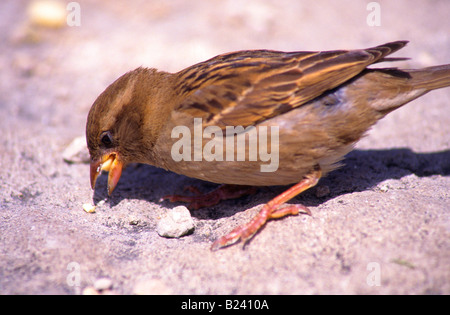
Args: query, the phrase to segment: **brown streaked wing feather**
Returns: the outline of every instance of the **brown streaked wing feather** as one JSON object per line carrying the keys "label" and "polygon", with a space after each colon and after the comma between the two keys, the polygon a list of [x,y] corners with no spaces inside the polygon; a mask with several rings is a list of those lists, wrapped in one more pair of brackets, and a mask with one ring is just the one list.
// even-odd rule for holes
{"label": "brown streaked wing feather", "polygon": [[263,50],[257,51],[244,51],[221,55],[186,69],[179,73],[179,82],[176,89],[187,98],[175,109],[197,118],[204,118],[204,123],[208,125],[216,125],[221,127],[241,125],[245,127],[252,125],[286,112],[303,104],[338,86],[358,74],[369,65],[380,60],[389,54],[403,47],[408,42],[398,41],[363,50],[312,52],[293,52],[289,53]]}

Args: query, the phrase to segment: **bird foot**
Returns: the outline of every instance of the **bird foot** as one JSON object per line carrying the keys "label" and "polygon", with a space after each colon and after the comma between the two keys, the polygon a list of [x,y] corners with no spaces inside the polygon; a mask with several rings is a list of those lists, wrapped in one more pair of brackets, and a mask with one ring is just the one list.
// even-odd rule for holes
{"label": "bird foot", "polygon": [[259,213],[248,223],[238,227],[233,230],[228,234],[220,238],[213,243],[211,247],[212,251],[234,244],[240,240],[244,242],[244,245],[263,227],[268,220],[281,218],[287,215],[296,215],[301,212],[311,215],[310,209],[300,204],[282,207],[283,204],[305,190],[317,184],[317,183],[321,176],[321,171],[319,167],[309,174],[300,182],[276,197],[263,206]]}
{"label": "bird foot", "polygon": [[285,207],[279,208],[272,208],[266,204],[265,204],[259,213],[248,223],[244,225],[238,227],[233,230],[228,234],[220,238],[213,243],[210,249],[214,251],[221,248],[229,246],[235,243],[240,240],[244,242],[244,245],[259,231],[268,220],[281,218],[288,215],[296,215],[301,212],[306,214],[311,215],[311,211],[306,207],[300,204],[294,205],[290,205]]}

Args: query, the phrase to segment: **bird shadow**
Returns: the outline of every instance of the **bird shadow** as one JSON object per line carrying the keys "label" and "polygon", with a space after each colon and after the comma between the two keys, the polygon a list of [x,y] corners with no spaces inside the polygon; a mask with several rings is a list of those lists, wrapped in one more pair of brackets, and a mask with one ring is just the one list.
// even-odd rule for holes
{"label": "bird shadow", "polygon": [[[426,177],[435,175],[450,176],[450,150],[427,153],[416,153],[407,148],[398,148],[383,150],[355,150],[349,153],[343,161],[345,165],[320,180],[318,186],[326,186],[330,191],[320,198],[314,188],[306,191],[293,199],[288,203],[300,203],[306,206],[317,206],[331,199],[347,193],[364,191],[371,188],[388,179],[398,179],[413,174],[419,177]],[[106,188],[107,176],[104,174],[99,177],[94,194],[94,203],[106,198],[106,201],[112,208],[125,199],[138,199],[161,205],[162,207],[171,208],[184,203],[173,203],[166,201],[160,201],[161,197],[172,194],[191,194],[183,190],[188,186],[193,186],[206,193],[219,186],[218,185],[177,174],[147,165],[139,164],[134,164],[123,171],[120,182],[112,196],[107,197]],[[215,206],[208,208],[191,211],[192,215],[199,219],[216,219],[231,216],[238,212],[267,202],[285,190],[290,186],[270,186],[260,188],[256,194],[222,202]]]}

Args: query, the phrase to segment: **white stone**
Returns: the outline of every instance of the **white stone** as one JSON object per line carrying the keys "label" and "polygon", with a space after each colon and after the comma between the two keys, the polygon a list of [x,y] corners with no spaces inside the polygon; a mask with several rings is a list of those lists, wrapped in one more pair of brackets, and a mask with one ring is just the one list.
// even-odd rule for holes
{"label": "white stone", "polygon": [[112,285],[113,284],[111,279],[107,278],[99,278],[101,279],[97,279],[94,283],[94,288],[99,291],[104,290],[106,290],[111,289]]}
{"label": "white stone", "polygon": [[193,232],[195,228],[194,222],[192,218],[188,209],[184,206],[179,206],[169,210],[163,218],[158,222],[157,227],[157,232],[160,236],[172,238],[178,238]]}
{"label": "white stone", "polygon": [[86,163],[90,162],[90,159],[89,152],[87,148],[86,139],[84,136],[80,136],[73,139],[73,140],[66,148],[62,154],[63,159],[67,162],[70,163]]}

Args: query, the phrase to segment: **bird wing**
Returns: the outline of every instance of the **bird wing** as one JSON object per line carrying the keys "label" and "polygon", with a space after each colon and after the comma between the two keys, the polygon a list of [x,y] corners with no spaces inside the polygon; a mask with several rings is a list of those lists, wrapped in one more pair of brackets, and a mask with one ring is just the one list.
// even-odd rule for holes
{"label": "bird wing", "polygon": [[369,65],[376,62],[383,61],[383,58],[406,45],[407,41],[397,41],[371,48],[359,50],[342,50],[318,52],[285,52],[261,50],[235,52],[221,55],[188,68],[178,73],[179,80],[176,88],[185,99],[174,109],[195,118],[203,118],[205,125],[213,125],[221,127],[230,126],[250,126],[284,113],[298,107],[345,82],[357,75]]}

